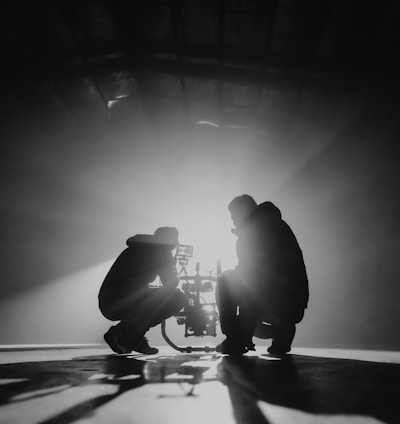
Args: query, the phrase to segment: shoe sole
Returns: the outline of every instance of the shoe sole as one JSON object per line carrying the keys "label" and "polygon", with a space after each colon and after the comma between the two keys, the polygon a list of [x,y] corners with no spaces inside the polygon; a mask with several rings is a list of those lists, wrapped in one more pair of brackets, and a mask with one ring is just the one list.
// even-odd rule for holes
{"label": "shoe sole", "polygon": [[159,349],[155,348],[150,348],[150,350],[146,350],[142,349],[139,348],[138,350],[133,347],[132,350],[136,352],[148,355],[156,354],[159,353]]}

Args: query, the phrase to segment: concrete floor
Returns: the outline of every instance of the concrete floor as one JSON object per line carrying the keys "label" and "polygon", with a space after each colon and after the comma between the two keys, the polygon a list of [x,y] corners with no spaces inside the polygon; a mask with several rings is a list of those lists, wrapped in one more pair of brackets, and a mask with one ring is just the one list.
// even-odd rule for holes
{"label": "concrete floor", "polygon": [[180,353],[169,347],[162,347],[159,354],[151,356],[135,355],[114,355],[106,346],[77,346],[73,348],[60,346],[51,348],[13,347],[0,347],[0,423],[15,424],[120,423],[160,424],[201,423],[277,424],[284,423],[385,423],[400,424],[400,352],[311,349],[295,349],[283,359],[267,355],[265,347],[243,357],[229,357],[207,352]]}

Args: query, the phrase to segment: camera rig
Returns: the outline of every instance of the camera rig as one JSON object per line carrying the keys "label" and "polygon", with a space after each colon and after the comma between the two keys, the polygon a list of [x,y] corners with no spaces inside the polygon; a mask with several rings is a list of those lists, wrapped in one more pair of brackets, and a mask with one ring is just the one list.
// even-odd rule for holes
{"label": "camera rig", "polygon": [[[178,325],[184,325],[184,336],[188,337],[192,336],[197,337],[210,336],[214,337],[217,335],[216,330],[218,319],[218,314],[214,296],[213,301],[206,301],[205,294],[212,295],[214,290],[214,285],[221,270],[220,261],[217,262],[216,277],[211,274],[207,276],[200,275],[200,263],[196,262],[195,275],[187,275],[186,266],[193,255],[193,246],[185,245],[178,245],[175,258],[181,267],[179,274],[179,280],[183,281],[182,288],[185,300],[185,304],[183,308],[179,313],[175,315]],[[182,352],[203,351],[214,351],[216,347],[206,346],[194,346],[180,347],[173,342],[168,336],[166,330],[166,321],[163,321],[161,325],[162,334],[166,342],[176,350]]]}

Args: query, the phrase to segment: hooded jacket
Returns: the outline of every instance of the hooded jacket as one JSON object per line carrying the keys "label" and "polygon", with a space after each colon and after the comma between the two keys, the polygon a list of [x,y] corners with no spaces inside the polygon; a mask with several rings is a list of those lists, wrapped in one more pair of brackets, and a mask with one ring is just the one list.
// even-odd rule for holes
{"label": "hooded jacket", "polygon": [[307,307],[309,295],[308,280],[302,252],[295,236],[288,224],[282,220],[280,211],[272,202],[265,202],[257,206],[255,212],[235,231],[237,238],[238,273],[250,288],[254,288],[253,292],[279,313],[288,313],[299,314]]}
{"label": "hooded jacket", "polygon": [[128,247],[122,251],[113,264],[106,276],[100,289],[99,296],[100,306],[112,303],[119,299],[139,293],[144,289],[159,276],[163,285],[176,287],[179,281],[176,273],[174,257],[171,252],[171,246],[161,243],[154,235],[140,234],[129,238],[126,242]]}

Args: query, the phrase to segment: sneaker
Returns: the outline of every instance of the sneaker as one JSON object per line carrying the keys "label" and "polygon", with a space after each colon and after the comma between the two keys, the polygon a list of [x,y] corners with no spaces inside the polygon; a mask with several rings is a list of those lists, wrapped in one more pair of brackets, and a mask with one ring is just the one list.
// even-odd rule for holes
{"label": "sneaker", "polygon": [[121,336],[118,330],[113,325],[108,331],[108,332],[104,334],[104,339],[109,346],[115,353],[122,354],[126,354],[132,352],[130,351],[132,350],[125,346],[121,343]]}
{"label": "sneaker", "polygon": [[150,346],[146,337],[145,336],[141,336],[131,343],[131,347],[134,351],[145,354],[150,355],[159,353],[159,349]]}
{"label": "sneaker", "polygon": [[291,348],[292,347],[285,347],[275,346],[272,344],[267,350],[271,355],[275,355],[280,356],[290,352]]}
{"label": "sneaker", "polygon": [[248,348],[242,343],[237,341],[237,340],[230,338],[227,337],[226,339],[216,346],[216,351],[223,354],[234,355],[241,355],[247,352]]}

